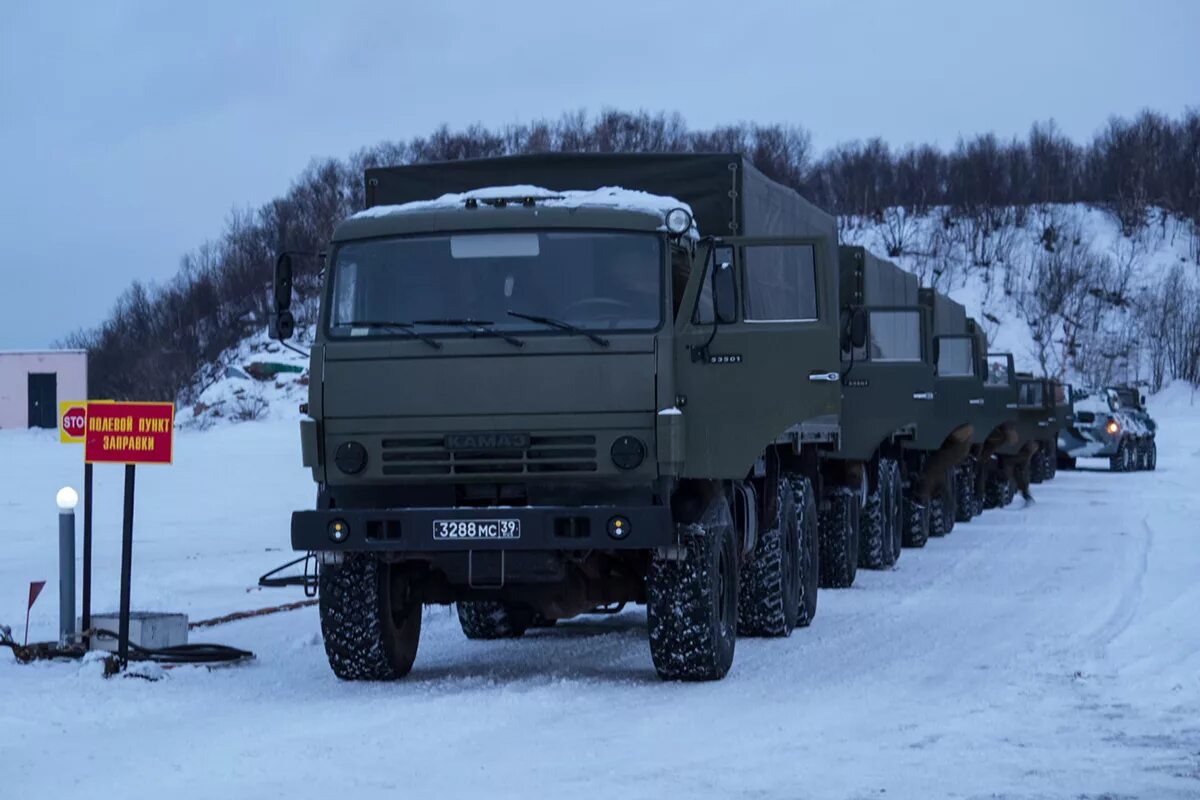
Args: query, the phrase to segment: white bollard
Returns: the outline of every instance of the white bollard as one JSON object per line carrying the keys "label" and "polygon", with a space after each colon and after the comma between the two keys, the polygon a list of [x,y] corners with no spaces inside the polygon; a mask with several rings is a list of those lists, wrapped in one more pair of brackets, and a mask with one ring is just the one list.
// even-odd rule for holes
{"label": "white bollard", "polygon": [[79,499],[76,491],[70,487],[64,487],[56,494],[56,502],[59,509],[59,583],[60,605],[59,640],[60,645],[70,645],[74,639],[75,613],[75,516],[74,511]]}

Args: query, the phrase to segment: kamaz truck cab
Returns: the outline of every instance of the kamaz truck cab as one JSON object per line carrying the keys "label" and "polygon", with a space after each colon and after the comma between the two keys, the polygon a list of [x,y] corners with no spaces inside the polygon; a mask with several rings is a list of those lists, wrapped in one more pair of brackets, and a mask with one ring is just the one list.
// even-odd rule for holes
{"label": "kamaz truck cab", "polygon": [[[340,224],[332,236],[312,357],[308,417],[302,423],[303,454],[317,484],[317,508],[292,514],[292,545],[319,554],[321,626],[332,670],[344,679],[394,679],[409,673],[417,653],[423,603],[454,603],[469,638],[519,637],[528,627],[623,603],[646,603],[652,660],[663,679],[717,680],[730,668],[737,633],[783,637],[815,615],[819,557],[816,516],[822,459],[841,438],[836,222],[791,191],[766,179],[740,155],[588,155],[562,154],[371,169],[365,177],[368,208]],[[284,254],[277,265],[274,331],[281,338],[291,331],[291,261]]]}
{"label": "kamaz truck cab", "polygon": [[[855,245],[840,247],[840,299],[844,333],[842,341],[842,421],[839,447],[828,455],[823,472],[828,488],[822,514],[822,587],[846,587],[853,583],[858,566],[876,569],[890,567],[899,558],[904,542],[912,543],[905,521],[915,515],[925,536],[928,498],[920,496],[921,455],[904,447],[917,436],[920,426],[932,422],[934,391],[926,312],[918,303],[917,277]],[[906,484],[914,490],[905,494]]]}

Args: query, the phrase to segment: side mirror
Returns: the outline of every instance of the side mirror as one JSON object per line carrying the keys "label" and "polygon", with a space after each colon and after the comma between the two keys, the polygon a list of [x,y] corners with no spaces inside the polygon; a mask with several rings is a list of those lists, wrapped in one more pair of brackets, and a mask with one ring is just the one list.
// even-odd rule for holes
{"label": "side mirror", "polygon": [[852,310],[849,322],[849,338],[851,346],[855,349],[861,349],[867,344],[868,330],[868,317],[865,309],[859,307]]}
{"label": "side mirror", "polygon": [[285,252],[279,255],[275,265],[273,280],[273,309],[269,318],[269,336],[280,341],[288,340],[294,334],[295,324],[294,315],[290,312],[293,290],[293,271],[291,255]]}
{"label": "side mirror", "polygon": [[711,285],[713,300],[715,321],[719,323],[731,323],[736,321],[736,294],[733,263],[733,248],[723,248],[716,252],[711,275]]}

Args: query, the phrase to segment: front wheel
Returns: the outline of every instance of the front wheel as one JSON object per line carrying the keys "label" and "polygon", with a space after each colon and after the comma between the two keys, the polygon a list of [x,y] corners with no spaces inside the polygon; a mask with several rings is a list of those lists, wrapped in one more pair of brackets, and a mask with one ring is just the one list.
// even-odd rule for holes
{"label": "front wheel", "polygon": [[416,656],[420,637],[422,603],[411,581],[397,571],[395,566],[364,553],[347,553],[341,564],[322,567],[319,580],[319,614],[328,661],[336,676],[344,680],[396,680],[409,674]]}
{"label": "front wheel", "polygon": [[652,658],[659,677],[665,680],[701,681],[719,680],[726,675],[733,661],[738,621],[738,574],[736,545],[732,525],[722,523],[708,526],[696,525],[679,526],[683,559],[667,558],[657,554],[652,560],[646,581],[648,634]]}
{"label": "front wheel", "polygon": [[1117,451],[1110,458],[1110,470],[1114,472],[1123,472],[1128,471],[1132,462],[1130,446],[1127,439],[1123,438],[1119,441]]}

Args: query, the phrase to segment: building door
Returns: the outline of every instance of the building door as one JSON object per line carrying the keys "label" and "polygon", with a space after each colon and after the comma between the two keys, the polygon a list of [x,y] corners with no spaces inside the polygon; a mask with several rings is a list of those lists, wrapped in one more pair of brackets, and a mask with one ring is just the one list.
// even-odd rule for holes
{"label": "building door", "polygon": [[29,423],[30,428],[46,428],[53,429],[57,427],[57,373],[28,373]]}

